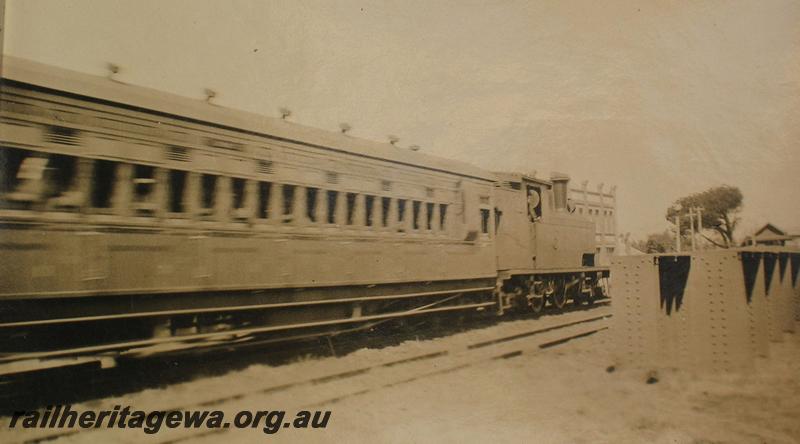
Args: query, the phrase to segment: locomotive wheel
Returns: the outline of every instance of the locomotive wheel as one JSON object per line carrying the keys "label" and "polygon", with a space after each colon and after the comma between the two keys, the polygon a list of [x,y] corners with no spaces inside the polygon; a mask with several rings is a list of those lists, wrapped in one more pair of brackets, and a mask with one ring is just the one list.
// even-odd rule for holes
{"label": "locomotive wheel", "polygon": [[510,294],[511,300],[511,306],[517,309],[520,309],[525,306],[527,302],[526,297],[526,289],[520,286],[515,286],[512,290]]}
{"label": "locomotive wheel", "polygon": [[593,305],[597,299],[602,299],[604,296],[603,292],[603,288],[601,286],[597,285],[592,288],[592,292],[590,294],[587,299],[588,305]]}
{"label": "locomotive wheel", "polygon": [[573,304],[575,307],[579,307],[583,304],[584,300],[590,299],[588,297],[584,296],[584,293],[580,291],[580,289],[578,286],[577,290],[573,290],[572,292],[572,296]]}
{"label": "locomotive wheel", "polygon": [[535,283],[530,286],[528,299],[529,301],[529,305],[532,311],[537,314],[541,313],[544,307],[545,303],[545,298],[543,290],[541,287],[537,289],[537,285]]}
{"label": "locomotive wheel", "polygon": [[552,301],[556,308],[563,309],[566,303],[567,296],[567,292],[566,287],[563,282],[558,282],[555,287],[555,290],[552,296]]}

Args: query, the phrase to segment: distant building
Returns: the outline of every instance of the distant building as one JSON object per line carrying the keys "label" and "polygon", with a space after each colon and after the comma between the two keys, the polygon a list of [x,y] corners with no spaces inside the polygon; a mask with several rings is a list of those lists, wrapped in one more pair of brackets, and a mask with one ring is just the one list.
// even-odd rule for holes
{"label": "distant building", "polygon": [[748,245],[776,245],[780,246],[789,245],[797,245],[797,239],[800,238],[800,234],[789,234],[770,223],[768,223],[746,239],[745,244]]}
{"label": "distant building", "polygon": [[616,186],[611,186],[608,190],[604,190],[604,184],[599,184],[589,190],[588,181],[583,181],[579,187],[571,187],[569,191],[569,199],[577,214],[585,216],[595,222],[595,229],[596,251],[599,256],[599,263],[608,263],[608,257],[617,253],[618,244],[616,205]]}

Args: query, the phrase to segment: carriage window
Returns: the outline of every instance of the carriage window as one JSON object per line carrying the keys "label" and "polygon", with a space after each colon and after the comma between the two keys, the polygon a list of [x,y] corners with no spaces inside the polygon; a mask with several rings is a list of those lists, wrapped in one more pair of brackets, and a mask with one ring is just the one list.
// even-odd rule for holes
{"label": "carriage window", "polygon": [[184,205],[184,193],[186,186],[186,182],[187,172],[179,170],[170,170],[168,179],[169,181],[169,186],[168,207],[170,212],[177,213],[185,212]]}
{"label": "carriage window", "polygon": [[292,185],[284,184],[282,188],[283,194],[283,207],[284,223],[288,223],[291,222],[291,216],[293,213],[295,192],[296,186]]}
{"label": "carriage window", "polygon": [[231,215],[234,220],[240,222],[245,221],[251,217],[251,209],[246,207],[246,194],[246,179],[240,178],[231,178],[231,196],[232,200]]}
{"label": "carriage window", "polygon": [[373,212],[375,196],[367,195],[365,197],[365,225],[369,227],[373,226]]}
{"label": "carriage window", "polygon": [[446,226],[446,218],[448,206],[447,204],[440,204],[440,209],[439,220],[440,230],[444,231]]}
{"label": "carriage window", "polygon": [[346,220],[347,225],[352,225],[354,222],[354,216],[355,210],[357,193],[348,193],[346,194],[347,214],[347,222]]}
{"label": "carriage window", "polygon": [[283,222],[288,223],[292,221],[292,212],[294,212],[294,193],[295,185],[288,185],[284,184],[282,188],[283,188],[283,213],[284,217]]}
{"label": "carriage window", "polygon": [[404,219],[405,214],[406,200],[404,199],[398,199],[398,222],[402,222]]}
{"label": "carriage window", "polygon": [[83,193],[78,189],[77,184],[78,159],[74,157],[70,156],[54,154],[50,158],[47,171],[49,188],[47,197],[51,198],[50,202],[54,207],[59,209],[70,208],[78,208],[83,202]]}
{"label": "carriage window", "polygon": [[212,214],[215,206],[215,198],[217,182],[217,175],[203,174],[201,178],[201,205],[202,213],[207,215]]}
{"label": "carriage window", "polygon": [[391,203],[391,198],[387,197],[381,197],[382,209],[381,215],[382,223],[382,227],[388,227],[390,209]]}
{"label": "carriage window", "polygon": [[318,203],[317,202],[318,189],[316,188],[310,187],[306,189],[306,213],[308,218],[313,222],[317,222],[317,217],[316,213]]}
{"label": "carriage window", "polygon": [[231,182],[232,192],[232,199],[233,209],[240,209],[244,207],[245,200],[246,194],[245,190],[246,180],[242,178],[232,178],[232,184]]}
{"label": "carriage window", "polygon": [[2,177],[2,194],[13,192],[17,187],[19,185],[20,179],[18,175],[21,163],[25,157],[30,154],[18,149],[8,148],[3,148],[0,152],[0,166],[2,173],[0,177]]}
{"label": "carriage window", "polygon": [[140,165],[134,165],[134,176],[133,180],[134,186],[134,195],[137,200],[143,200],[152,193],[155,182],[154,175],[154,168],[150,166]]}
{"label": "carriage window", "polygon": [[481,223],[481,232],[485,234],[489,234],[489,224],[490,210],[486,209],[480,209]]}
{"label": "carriage window", "polygon": [[155,175],[155,168],[150,166],[140,165],[134,165],[134,174],[133,178],[134,190],[133,200],[135,204],[135,208],[139,213],[151,214],[156,208],[153,199],[156,182]]}
{"label": "carriage window", "polygon": [[77,168],[77,159],[74,157],[56,154],[51,156],[49,163],[50,177],[50,182],[52,185],[51,196],[56,197],[62,195],[74,187],[75,179]]}
{"label": "carriage window", "polygon": [[265,219],[269,217],[268,211],[269,207],[269,203],[271,192],[271,188],[272,184],[269,182],[258,182],[258,199],[257,218]]}
{"label": "carriage window", "polygon": [[332,224],[336,222],[335,218],[336,214],[336,207],[338,199],[338,192],[330,190],[327,193],[327,223]]}
{"label": "carriage window", "polygon": [[419,218],[420,214],[421,202],[417,201],[412,201],[413,220],[412,223],[413,229],[415,230],[419,229]]}
{"label": "carriage window", "polygon": [[48,161],[46,157],[39,156],[29,152],[17,149],[2,149],[3,156],[0,160],[2,167],[3,185],[3,192],[8,193],[5,198],[12,201],[25,202],[32,202],[39,199],[43,190],[43,181]]}
{"label": "carriage window", "polygon": [[432,230],[433,228],[433,216],[435,205],[434,203],[426,203],[426,210],[427,208],[426,217],[426,229],[428,230]]}
{"label": "carriage window", "polygon": [[111,201],[117,168],[117,163],[105,160],[96,160],[94,166],[92,181],[92,188],[91,199],[92,207],[97,208],[109,208],[113,205]]}

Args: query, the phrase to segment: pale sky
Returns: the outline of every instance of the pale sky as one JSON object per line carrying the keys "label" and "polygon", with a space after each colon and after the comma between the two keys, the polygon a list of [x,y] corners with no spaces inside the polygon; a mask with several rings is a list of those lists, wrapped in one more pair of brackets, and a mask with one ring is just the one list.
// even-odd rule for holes
{"label": "pale sky", "polygon": [[767,221],[800,233],[800,1],[765,0],[684,2],[670,1],[435,1],[297,0],[293,1],[129,0],[7,0],[5,54],[104,76],[107,61],[121,65],[120,80],[202,100],[205,87],[218,91],[216,104],[277,117],[279,107],[289,107],[297,123],[333,130],[348,121],[355,136],[384,141],[389,133],[399,136],[401,147],[416,144],[431,154],[467,161],[490,170],[535,171],[547,178],[552,170],[567,172],[574,180],[617,185],[619,227],[637,237],[666,228],[665,209],[678,197],[720,184],[738,185],[744,194],[745,210],[739,237]]}

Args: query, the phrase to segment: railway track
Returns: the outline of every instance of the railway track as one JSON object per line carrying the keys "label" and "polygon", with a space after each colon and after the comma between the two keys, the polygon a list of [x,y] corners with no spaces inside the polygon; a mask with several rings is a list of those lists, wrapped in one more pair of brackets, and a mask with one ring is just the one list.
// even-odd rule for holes
{"label": "railway track", "polygon": [[[284,410],[323,409],[342,400],[483,364],[494,360],[511,359],[524,354],[539,353],[607,329],[611,312],[606,303],[591,308],[546,317],[536,320],[529,319],[465,332],[441,341],[425,341],[418,347],[406,347],[388,359],[368,360],[352,355],[329,360],[324,366],[314,366],[307,371],[296,371],[280,381],[267,381],[238,390],[226,391],[225,396],[208,396],[203,394],[215,392],[213,388],[204,389],[202,380],[195,395],[176,403],[165,403],[162,398],[137,401],[135,396],[125,398],[124,404],[147,411],[221,410],[227,413],[241,410],[278,409]],[[140,431],[122,431],[114,429],[64,429],[38,430],[22,430],[12,441],[37,443],[65,438],[69,441],[97,440],[104,441],[139,440],[142,436]],[[220,429],[162,429],[158,434],[149,437],[157,442],[168,443],[187,442],[228,432],[254,433],[250,430]],[[110,403],[100,408],[109,408],[121,402],[106,400]],[[4,440],[5,429],[0,435],[0,440]]]}

